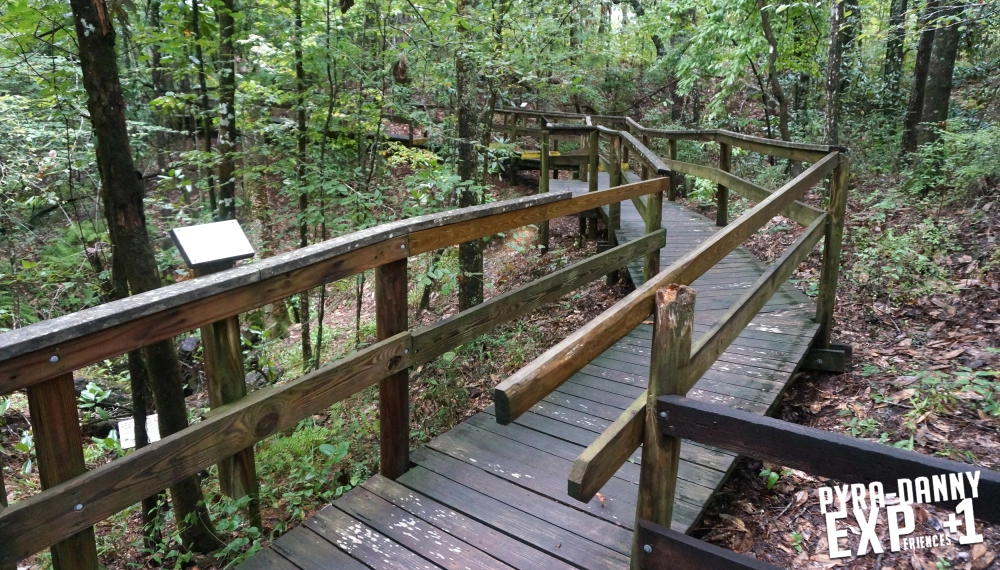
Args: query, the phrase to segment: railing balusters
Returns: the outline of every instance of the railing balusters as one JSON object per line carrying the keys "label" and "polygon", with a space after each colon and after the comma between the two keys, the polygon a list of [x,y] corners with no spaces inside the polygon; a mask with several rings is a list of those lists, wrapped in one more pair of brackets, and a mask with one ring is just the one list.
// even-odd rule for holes
{"label": "railing balusters", "polygon": [[[683,285],[671,285],[657,290],[648,390],[635,528],[639,529],[639,521],[648,520],[669,528],[671,523],[681,442],[679,438],[667,436],[660,431],[657,424],[656,398],[665,395],[684,395],[692,343],[695,291]],[[632,551],[632,565],[635,569],[640,559],[639,551],[642,547],[638,540],[639,534],[635,532]]]}
{"label": "railing balusters", "polygon": [[836,301],[837,284],[839,277],[841,254],[847,199],[847,190],[850,173],[850,164],[846,155],[840,154],[840,162],[831,175],[832,182],[828,210],[829,217],[824,243],[824,249],[817,307],[816,320],[820,325],[814,344],[815,348],[825,349],[830,347],[833,322],[833,312]]}
{"label": "railing balusters", "polygon": [[[403,369],[379,382],[380,454],[380,474],[394,480],[409,470],[409,408],[408,369]],[[408,330],[407,279],[407,258],[403,258],[375,268],[377,340],[381,341]]]}
{"label": "railing balusters", "polygon": [[[75,477],[86,473],[73,377],[73,373],[67,373],[28,387],[27,392],[40,481],[42,489],[48,489]],[[89,527],[51,546],[52,561],[55,570],[97,570],[99,566],[93,527]],[[88,505],[81,503],[75,506],[75,511],[83,511]]]}

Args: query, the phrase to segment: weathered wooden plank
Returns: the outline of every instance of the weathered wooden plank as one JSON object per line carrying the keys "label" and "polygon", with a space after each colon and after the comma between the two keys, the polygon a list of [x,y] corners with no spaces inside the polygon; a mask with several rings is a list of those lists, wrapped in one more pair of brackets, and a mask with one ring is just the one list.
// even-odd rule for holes
{"label": "weathered wooden plank", "polygon": [[503,213],[484,218],[460,222],[428,230],[410,233],[410,254],[414,255],[434,250],[531,224],[596,208],[608,204],[655,192],[661,191],[666,183],[664,179],[656,179],[618,187],[541,205]]}
{"label": "weathered wooden plank", "polygon": [[[286,569],[299,568],[303,570],[326,570],[332,567],[348,570],[363,570],[368,567],[339,549],[333,544],[306,527],[302,526],[293,529],[276,540],[272,546],[273,550],[265,550],[250,559],[254,561],[266,552],[270,552],[273,556],[265,558],[269,564],[258,566],[260,568],[273,568]],[[279,558],[286,561],[287,566],[280,563]]]}
{"label": "weathered wooden plank", "polygon": [[716,141],[725,143],[754,152],[797,161],[817,162],[843,148],[823,145],[814,145],[761,138],[728,131],[718,131],[716,135]]}
{"label": "weathered wooden plank", "polygon": [[362,484],[362,488],[380,497],[420,519],[519,570],[571,570],[572,566],[484,524],[449,508],[434,500],[414,492],[400,484],[376,475]]}
{"label": "weathered wooden plank", "polygon": [[699,339],[693,351],[688,371],[690,376],[683,381],[682,386],[689,388],[714,364],[719,355],[723,353],[781,285],[787,280],[809,254],[823,235],[827,220],[825,213],[811,224],[770,268],[760,278],[751,290],[744,294],[722,318],[706,333]]}
{"label": "weathered wooden plank", "polygon": [[[43,490],[55,493],[61,483],[87,473],[83,452],[73,375],[69,373],[29,387],[27,393],[32,431],[34,437],[39,478]],[[97,570],[99,566],[94,529],[89,525],[72,534],[58,537],[59,542],[52,544],[51,551],[53,567],[57,570]],[[0,538],[0,558],[7,562],[13,562],[22,557],[12,558],[6,550],[6,540]],[[16,503],[13,508],[4,511],[0,516],[6,518],[17,512],[20,503]],[[74,508],[84,506],[75,502]],[[29,529],[25,527],[20,531],[25,532]]]}
{"label": "weathered wooden plank", "polygon": [[779,570],[777,567],[737,553],[707,543],[648,521],[642,521],[636,535],[637,543],[642,545],[637,554],[636,567],[642,570],[672,570],[678,568],[708,568],[722,570]]}
{"label": "weathered wooden plank", "polygon": [[[623,568],[628,562],[627,557],[621,553],[552,524],[547,518],[540,518],[510,506],[485,494],[477,492],[452,480],[417,466],[399,480],[409,487],[471,518],[521,540],[548,554],[572,565],[597,569]],[[597,520],[592,521],[589,526],[596,527]],[[613,525],[601,523],[606,528]],[[535,495],[533,501],[539,501]]]}
{"label": "weathered wooden plank", "polygon": [[583,260],[509,292],[493,297],[482,304],[414,331],[413,338],[416,364],[424,363],[491,330],[498,325],[518,318],[545,304],[556,301],[565,294],[626,264],[639,256],[662,247],[665,242],[665,231],[660,231],[643,238],[609,250],[587,259]]}
{"label": "weathered wooden plank", "polygon": [[[903,450],[873,442],[765,417],[742,413],[685,398],[669,396],[658,399],[657,409],[667,415],[659,420],[659,428],[666,433],[734,451],[738,453],[847,483],[868,483],[878,481],[886,485],[885,492],[894,492],[896,480],[973,471],[980,471],[976,517],[993,523],[1000,522],[1000,473],[974,466]],[[934,504],[954,508],[957,501],[941,501]]]}
{"label": "weathered wooden plank", "polygon": [[336,501],[333,506],[397,543],[447,569],[456,570],[512,570],[512,567],[482,552],[423,521],[362,488],[357,487]]}
{"label": "weathered wooden plank", "polygon": [[498,422],[508,423],[526,410],[592,359],[629,332],[652,312],[653,296],[658,287],[667,283],[689,284],[704,273],[768,220],[820,180],[835,167],[839,159],[837,155],[830,155],[812,166],[786,185],[668,268],[657,275],[656,279],[649,281],[497,386],[494,391]]}
{"label": "weathered wooden plank", "polygon": [[367,566],[387,570],[437,570],[442,567],[421,557],[359,521],[332,507],[327,507],[305,522],[305,526]]}
{"label": "weathered wooden plank", "polygon": [[283,385],[259,390],[236,402],[212,411],[206,419],[148,446],[17,503],[0,514],[0,561],[17,560],[84,529],[198,471],[239,449],[243,449],[278,431],[293,427],[301,420],[369,386],[399,369],[409,367],[410,337],[405,332]]}
{"label": "weathered wooden plank", "polygon": [[[311,567],[307,566],[303,567],[292,563],[271,549],[265,549],[252,556],[251,558],[237,566],[237,570],[316,570],[315,566]],[[365,568],[363,565],[355,568],[357,570],[361,570]],[[343,567],[350,569],[350,566]]]}

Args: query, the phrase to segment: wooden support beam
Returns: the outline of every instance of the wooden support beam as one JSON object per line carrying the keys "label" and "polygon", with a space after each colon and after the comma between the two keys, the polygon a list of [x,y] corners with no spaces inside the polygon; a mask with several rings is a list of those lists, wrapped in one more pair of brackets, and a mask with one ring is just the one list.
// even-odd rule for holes
{"label": "wooden support beam", "polygon": [[[622,171],[622,147],[620,137],[614,136],[612,140],[609,175],[609,187],[616,187],[621,185],[623,180]],[[617,245],[617,237],[614,230],[620,229],[621,202],[614,202],[609,205],[609,218],[608,222],[609,230],[609,239],[613,244]]]}
{"label": "wooden support beam", "polygon": [[[992,523],[1000,523],[1000,473],[976,466],[904,450],[875,442],[791,423],[722,406],[676,396],[669,396],[658,399],[659,429],[669,435],[724,449],[841,482],[868,484],[875,481],[883,483],[885,494],[897,492],[897,480],[979,471],[978,495],[975,501],[975,517]],[[954,510],[959,501],[945,500],[934,504]]]}
{"label": "wooden support beam", "polygon": [[[662,228],[662,210],[663,192],[661,191],[649,195],[643,217],[646,223],[646,232],[651,233]],[[660,252],[656,251],[648,254],[644,260],[643,271],[644,282],[649,280],[660,271]],[[648,179],[649,173],[649,169],[643,168],[643,180]],[[669,185],[669,178],[666,178],[667,182]]]}
{"label": "wooden support beam", "polygon": [[809,254],[824,234],[826,218],[825,214],[810,225],[783,254],[733,305],[698,341],[694,349],[689,369],[691,376],[685,379],[686,392],[700,379],[754,318],[776,291],[782,286]]}
{"label": "wooden support beam", "polygon": [[[671,201],[677,201],[679,182],[677,172],[672,171],[670,175],[671,183],[670,191],[667,198]],[[671,138],[668,142],[668,158],[671,160],[676,160],[677,156],[677,139]]]}
{"label": "wooden support beam", "polygon": [[[665,395],[684,395],[688,389],[686,385],[693,332],[695,303],[695,291],[684,285],[671,285],[657,290],[646,410],[635,528],[645,519],[668,528],[671,524],[674,503],[681,444],[681,439],[661,432],[657,425],[656,399]],[[637,535],[633,539],[632,558],[635,569],[643,547]]]}
{"label": "wooden support beam", "polygon": [[[2,469],[0,469],[0,516],[3,512],[8,505],[7,498],[7,493],[3,477]],[[0,570],[17,570],[17,564],[11,560],[7,562],[0,562]]]}
{"label": "wooden support beam", "polygon": [[557,300],[567,293],[609,272],[620,268],[649,251],[657,250],[665,244],[665,231],[661,230],[580,261],[511,291],[493,297],[477,306],[413,331],[414,365],[422,364],[493,329],[498,325],[515,319],[527,314],[541,306]]}
{"label": "wooden support beam", "polygon": [[[29,387],[27,391],[31,424],[34,437],[40,483],[43,490],[54,488],[64,482],[87,473],[85,466],[73,374],[68,373]],[[54,570],[96,570],[100,567],[97,556],[95,534],[92,526],[87,526],[51,545],[52,562]],[[88,506],[80,501],[73,506],[74,511],[82,511]],[[10,563],[20,558],[2,557]],[[9,516],[13,509],[7,509],[2,516]],[[0,540],[0,552],[2,552],[4,540]],[[18,532],[27,532],[28,528],[21,528]]]}
{"label": "wooden support beam", "polygon": [[[549,180],[549,171],[550,167],[549,160],[549,131],[546,129],[542,131],[540,150],[539,194],[548,193],[550,185]],[[539,223],[538,228],[538,244],[542,254],[548,253],[549,247],[549,221],[546,220]]]}
{"label": "wooden support beam", "polygon": [[[728,224],[728,209],[729,187],[723,184],[717,184],[717,210],[716,225],[721,227]],[[726,143],[720,143],[719,170],[725,172],[729,172],[731,168],[731,146]]]}
{"label": "wooden support beam", "polygon": [[648,395],[644,394],[638,398],[589,446],[584,450],[574,463],[568,479],[568,493],[571,497],[587,504],[595,495],[614,475],[642,443],[646,418]]}
{"label": "wooden support beam", "polygon": [[841,253],[847,201],[847,194],[850,175],[850,164],[846,156],[840,155],[840,162],[833,174],[828,207],[829,218],[826,233],[817,304],[816,320],[820,325],[814,346],[821,349],[830,347],[834,322],[833,317],[840,271]]}
{"label": "wooden support beam", "polygon": [[[599,131],[595,130],[589,134],[588,140],[589,154],[588,192],[593,193],[598,191],[599,187],[599,145],[600,135]],[[596,241],[597,237],[598,218],[589,220],[588,238]]]}
{"label": "wooden support beam", "polygon": [[833,344],[832,342],[829,348],[823,349],[814,347],[809,350],[804,357],[800,366],[801,370],[808,370],[841,374],[847,371],[851,367],[852,351],[851,345]]}
{"label": "wooden support beam", "polygon": [[[215,409],[243,398],[247,393],[242,348],[242,338],[238,316],[234,315],[201,327],[205,368],[210,409]],[[256,473],[253,447],[238,451],[232,456],[221,459],[217,464],[220,488],[223,494],[236,499],[249,495],[248,513],[253,525],[262,528],[259,506],[259,484]],[[234,267],[234,261],[194,270],[195,277],[199,277],[219,272]]]}
{"label": "wooden support beam", "polygon": [[[402,369],[379,382],[380,458],[380,474],[390,479],[395,479],[409,470],[409,396],[408,369]],[[377,340],[382,341],[408,330],[407,280],[407,260],[404,258],[376,268],[375,275]]]}
{"label": "wooden support beam", "polygon": [[673,283],[690,284],[716,264],[748,237],[829,173],[837,165],[837,155],[830,155],[809,168],[700,245],[683,256],[666,269],[605,311],[496,386],[494,392],[497,422],[503,425],[510,423],[563,383],[567,379],[641,323],[653,310],[655,292],[662,286]]}
{"label": "wooden support beam", "polygon": [[717,570],[781,570],[777,567],[714,545],[649,521],[641,521],[636,528],[637,541],[643,545],[638,554],[637,567],[643,570],[667,570],[703,568]]}
{"label": "wooden support beam", "polygon": [[[86,529],[151,495],[208,467],[221,456],[247,447],[279,431],[295,427],[301,420],[322,411],[399,370],[410,366],[411,338],[407,331],[282,385],[261,389],[234,403],[212,411],[203,420],[163,439],[14,504],[0,514],[0,563],[20,560],[52,544]],[[58,458],[67,464],[65,451]]]}

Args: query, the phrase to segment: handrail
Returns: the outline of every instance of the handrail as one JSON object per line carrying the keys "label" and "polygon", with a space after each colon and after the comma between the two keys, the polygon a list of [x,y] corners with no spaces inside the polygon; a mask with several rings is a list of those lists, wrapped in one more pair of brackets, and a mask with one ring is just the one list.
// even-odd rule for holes
{"label": "handrail", "polygon": [[831,153],[751,209],[742,216],[610,308],[499,384],[494,391],[497,421],[502,424],[508,424],[554,390],[591,360],[623,337],[651,313],[656,290],[669,283],[689,284],[702,275],[775,215],[782,211],[835,168],[840,163],[840,153]]}

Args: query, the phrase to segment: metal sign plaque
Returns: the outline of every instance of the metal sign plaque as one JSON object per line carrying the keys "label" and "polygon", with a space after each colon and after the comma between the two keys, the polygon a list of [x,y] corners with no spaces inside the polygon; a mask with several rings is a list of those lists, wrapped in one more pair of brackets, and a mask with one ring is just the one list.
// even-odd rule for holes
{"label": "metal sign plaque", "polygon": [[254,256],[254,250],[238,222],[234,220],[225,221],[172,229],[170,233],[188,266],[192,268],[196,267],[249,258]]}

